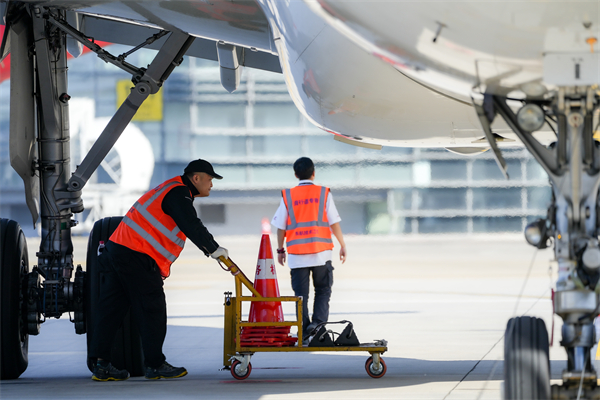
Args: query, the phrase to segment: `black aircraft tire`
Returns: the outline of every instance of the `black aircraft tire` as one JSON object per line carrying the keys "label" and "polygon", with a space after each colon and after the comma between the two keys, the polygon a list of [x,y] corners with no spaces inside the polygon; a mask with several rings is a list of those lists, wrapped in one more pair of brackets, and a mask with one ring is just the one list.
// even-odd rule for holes
{"label": "black aircraft tire", "polygon": [[544,321],[538,318],[530,317],[516,317],[508,321],[505,337],[504,360],[504,393],[505,399],[517,400],[532,399],[536,400],[549,399],[551,395],[550,386],[549,343],[548,336]]}
{"label": "black aircraft tire", "polygon": [[[100,282],[99,266],[97,253],[100,240],[106,243],[121,221],[123,217],[107,217],[95,223],[89,237],[87,252],[85,288],[85,307],[87,334],[87,348],[89,353],[94,333],[93,327],[94,323],[95,310],[98,305]],[[127,370],[132,377],[143,376],[145,372],[143,352],[139,330],[130,312],[125,315],[121,328],[117,332],[113,344],[110,361],[116,368]],[[93,371],[97,359],[87,356],[87,362],[88,368]]]}
{"label": "black aircraft tire", "polygon": [[23,308],[22,292],[23,288],[23,281],[28,272],[28,256],[26,240],[20,226],[16,221],[5,219],[0,219],[0,291],[1,295],[0,308],[0,362],[1,366],[0,373],[0,380],[16,379],[25,371],[28,365],[28,340],[29,336],[26,332],[25,319],[26,312]]}

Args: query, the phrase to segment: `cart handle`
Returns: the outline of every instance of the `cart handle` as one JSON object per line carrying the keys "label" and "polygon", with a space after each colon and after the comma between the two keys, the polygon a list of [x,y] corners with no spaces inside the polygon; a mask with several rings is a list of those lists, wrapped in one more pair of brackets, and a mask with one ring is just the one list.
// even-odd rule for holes
{"label": "cart handle", "polygon": [[[260,298],[264,296],[259,294],[254,287],[252,281],[250,281],[237,265],[229,258],[225,258],[224,256],[221,256],[216,259],[223,270],[228,271],[234,276],[236,280],[240,280],[255,296]],[[226,268],[222,265],[225,264]]]}

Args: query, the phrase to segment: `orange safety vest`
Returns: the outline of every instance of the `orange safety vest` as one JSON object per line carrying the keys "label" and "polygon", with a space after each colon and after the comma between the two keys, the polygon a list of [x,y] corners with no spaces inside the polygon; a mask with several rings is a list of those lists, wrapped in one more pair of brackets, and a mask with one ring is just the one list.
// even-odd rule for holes
{"label": "orange safety vest", "polygon": [[295,187],[291,189],[286,189],[282,191],[282,196],[288,212],[288,217],[286,231],[286,238],[288,253],[293,254],[311,254],[333,249],[333,243],[331,237],[331,231],[327,217],[326,206],[329,193],[329,188],[310,184]]}
{"label": "orange safety vest", "polygon": [[148,255],[154,259],[158,266],[163,278],[167,278],[170,274],[170,266],[177,258],[183,249],[186,238],[185,234],[178,228],[174,220],[162,211],[162,200],[169,191],[178,186],[186,186],[179,176],[166,181],[142,196],[130,209],[109,239],[113,242]]}

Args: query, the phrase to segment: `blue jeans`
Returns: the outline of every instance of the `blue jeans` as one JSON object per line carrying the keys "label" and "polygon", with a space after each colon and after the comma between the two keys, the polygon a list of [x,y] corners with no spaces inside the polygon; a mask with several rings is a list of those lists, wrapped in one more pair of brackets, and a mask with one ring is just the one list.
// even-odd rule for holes
{"label": "blue jeans", "polygon": [[313,327],[319,323],[328,321],[329,309],[329,303],[332,291],[333,279],[333,267],[330,260],[325,265],[313,267],[295,268],[291,270],[291,282],[295,295],[303,297],[303,333],[309,333],[305,331],[311,323],[308,310],[308,305],[310,285],[310,274],[312,274],[313,285],[315,289],[315,295],[312,320]]}

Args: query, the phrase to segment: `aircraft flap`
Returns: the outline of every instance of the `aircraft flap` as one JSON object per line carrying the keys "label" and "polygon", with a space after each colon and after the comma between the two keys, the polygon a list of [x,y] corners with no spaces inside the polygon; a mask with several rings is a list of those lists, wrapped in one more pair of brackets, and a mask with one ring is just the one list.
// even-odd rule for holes
{"label": "aircraft flap", "polygon": [[[84,27],[84,34],[99,41],[135,46],[145,41],[146,39],[159,31],[159,29],[140,25],[127,23],[115,20],[102,18],[86,14],[82,23]],[[244,52],[243,57],[238,56],[241,65],[248,67],[281,73],[281,67],[279,61],[278,56],[261,50],[254,51],[238,46],[238,52]],[[209,60],[218,61],[216,46],[217,41],[203,38],[196,38],[194,42],[187,52],[186,55]],[[159,50],[166,39],[162,38],[147,46],[147,48]]]}

